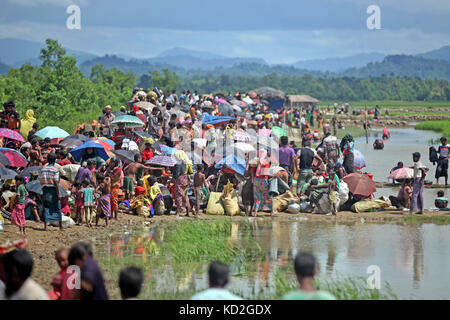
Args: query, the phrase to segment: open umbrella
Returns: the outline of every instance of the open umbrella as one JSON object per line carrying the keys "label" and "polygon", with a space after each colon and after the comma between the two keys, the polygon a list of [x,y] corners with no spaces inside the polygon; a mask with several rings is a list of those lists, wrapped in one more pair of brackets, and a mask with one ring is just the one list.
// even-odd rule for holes
{"label": "open umbrella", "polygon": [[0,128],[0,137],[3,137],[21,142],[23,142],[25,141],[21,135],[19,134],[21,133],[5,128]]}
{"label": "open umbrella", "polygon": [[271,135],[272,131],[273,130],[262,128],[264,129],[259,129],[257,134],[258,136],[269,137]]}
{"label": "open umbrella", "polygon": [[359,170],[365,167],[366,166],[365,161],[364,155],[359,151],[355,149],[354,152],[354,168],[358,169]]}
{"label": "open umbrella", "polygon": [[10,169],[2,167],[0,167],[0,178],[3,179],[7,180],[10,179],[14,179],[17,174],[18,173]]}
{"label": "open umbrella", "polygon": [[111,124],[116,126],[120,123],[124,124],[126,128],[135,128],[142,127],[145,125],[144,124],[138,117],[129,115],[123,115],[116,117],[112,122]]}
{"label": "open umbrella", "polygon": [[95,155],[99,156],[100,157],[105,160],[109,159],[109,157],[104,148],[101,144],[93,142],[88,142],[90,143],[85,143],[82,145],[76,148],[71,150],[70,152],[76,161],[80,162],[82,158],[85,154],[86,153],[86,149],[92,148]]}
{"label": "open umbrella", "polygon": [[152,138],[152,136],[148,133],[144,131],[140,130],[136,130],[132,132],[142,138]]}
{"label": "open umbrella", "polygon": [[9,165],[13,167],[26,167],[28,163],[28,162],[23,154],[18,151],[14,149],[6,148],[0,148],[0,153],[2,153],[8,159],[10,163]]}
{"label": "open umbrella", "polygon": [[[43,195],[43,193],[41,184],[39,180],[34,180],[26,184],[25,185],[26,189],[30,192],[32,192]],[[61,197],[65,197],[69,195],[68,194],[66,190],[62,187],[59,184],[59,192]]]}
{"label": "open umbrella", "polygon": [[54,126],[48,126],[36,132],[35,135],[43,139],[48,138],[50,139],[63,138],[70,136],[71,135],[64,130],[58,127]]}
{"label": "open umbrella", "polygon": [[178,150],[178,149],[166,146],[167,145],[160,145],[161,149],[162,152],[168,155],[175,155],[175,154]]}
{"label": "open umbrella", "polygon": [[5,166],[11,166],[11,163],[9,159],[2,153],[0,153],[0,164],[4,165]]}
{"label": "open umbrella", "polygon": [[409,179],[413,178],[414,170],[410,168],[401,168],[394,171],[389,175],[388,179],[400,180],[403,179]]}
{"label": "open umbrella", "polygon": [[283,129],[281,127],[275,126],[273,127],[272,128],[272,133],[278,137],[279,138],[281,138],[283,136],[288,136],[287,132]]}
{"label": "open umbrella", "polygon": [[256,151],[254,147],[250,144],[242,142],[238,142],[234,144],[234,147],[238,150],[242,151],[244,153],[253,152],[251,151]]}
{"label": "open umbrella", "polygon": [[206,147],[207,141],[206,139],[202,138],[198,138],[191,140],[196,144],[197,144],[202,147]]}
{"label": "open umbrella", "polygon": [[31,175],[39,175],[40,171],[41,173],[42,167],[40,166],[31,166],[33,167],[28,167],[21,171],[20,174],[20,175],[25,177],[26,176],[31,177]]}
{"label": "open umbrella", "polygon": [[81,145],[87,140],[89,139],[87,136],[79,134],[73,134],[75,135],[71,135],[63,139],[60,143],[60,145],[69,148],[75,148]]}
{"label": "open umbrella", "polygon": [[[114,148],[115,144],[116,143],[111,140],[107,139],[90,139],[85,142],[86,143],[97,143],[101,145],[102,145],[106,152],[107,151],[111,150]],[[113,144],[114,145],[110,145],[112,144],[107,141],[111,141]]]}
{"label": "open umbrella", "polygon": [[228,167],[230,168],[237,173],[243,176],[245,172],[246,165],[246,161],[232,154],[231,154],[221,159],[214,167],[219,169],[224,167]]}
{"label": "open umbrella", "polygon": [[140,108],[150,111],[152,111],[155,106],[155,105],[149,102],[145,101],[141,101],[134,104],[134,105]]}
{"label": "open umbrella", "polygon": [[135,161],[134,158],[136,153],[132,152],[134,151],[124,150],[114,150],[113,153],[114,154],[122,161],[127,163],[131,163]]}
{"label": "open umbrella", "polygon": [[233,139],[237,141],[246,142],[252,141],[251,140],[251,138],[249,134],[243,130],[241,129],[237,129],[239,130],[234,130],[233,135]]}
{"label": "open umbrella", "polygon": [[145,164],[150,164],[163,166],[174,167],[177,162],[176,158],[169,156],[158,155],[151,158],[151,159],[145,162]]}
{"label": "open umbrella", "polygon": [[367,197],[376,192],[376,186],[375,182],[366,175],[365,174],[351,173],[343,178],[343,180],[348,186],[350,192],[356,195],[360,195],[364,197]]}

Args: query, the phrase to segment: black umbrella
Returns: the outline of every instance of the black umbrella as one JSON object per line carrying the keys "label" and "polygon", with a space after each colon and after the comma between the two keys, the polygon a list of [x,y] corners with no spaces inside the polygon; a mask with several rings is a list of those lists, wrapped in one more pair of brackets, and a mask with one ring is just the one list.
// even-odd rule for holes
{"label": "black umbrella", "polygon": [[1,179],[6,179],[4,180],[10,179],[14,179],[17,174],[16,172],[10,169],[4,168],[5,167],[0,167],[0,175]]}
{"label": "black umbrella", "polygon": [[40,171],[41,173],[42,167],[40,166],[34,166],[32,167],[28,167],[21,171],[20,174],[20,175],[25,177],[26,176],[31,177],[31,175],[39,175]]}
{"label": "black umbrella", "polygon": [[220,113],[221,111],[222,116],[233,116],[233,109],[231,105],[227,103],[228,104],[219,103],[218,109]]}
{"label": "black umbrella", "polygon": [[10,166],[11,164],[10,160],[2,153],[0,153],[0,163],[6,166]]}
{"label": "black umbrella", "polygon": [[[30,192],[32,192],[43,195],[43,193],[41,184],[39,180],[33,180],[25,185],[26,189]],[[66,197],[68,194],[66,190],[60,186],[59,187],[59,192],[61,197]]]}
{"label": "black umbrella", "polygon": [[79,134],[75,134],[67,137],[60,142],[60,145],[69,148],[75,148],[82,145],[85,141],[89,139],[87,136]]}
{"label": "black umbrella", "polygon": [[126,115],[126,113],[119,111],[112,111],[111,113],[116,117],[122,115]]}
{"label": "black umbrella", "polygon": [[125,150],[114,150],[113,153],[122,161],[127,163],[131,163],[135,161],[134,158],[135,154],[133,151]]}
{"label": "black umbrella", "polygon": [[152,136],[148,133],[144,131],[140,130],[135,130],[134,133],[140,137],[143,138],[151,138]]}

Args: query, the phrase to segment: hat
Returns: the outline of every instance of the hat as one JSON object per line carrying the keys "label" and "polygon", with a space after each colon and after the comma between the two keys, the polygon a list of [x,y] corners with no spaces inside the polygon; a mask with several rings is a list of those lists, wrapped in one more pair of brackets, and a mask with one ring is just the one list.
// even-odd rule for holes
{"label": "hat", "polygon": [[107,109],[112,109],[111,105],[108,105],[104,108]]}

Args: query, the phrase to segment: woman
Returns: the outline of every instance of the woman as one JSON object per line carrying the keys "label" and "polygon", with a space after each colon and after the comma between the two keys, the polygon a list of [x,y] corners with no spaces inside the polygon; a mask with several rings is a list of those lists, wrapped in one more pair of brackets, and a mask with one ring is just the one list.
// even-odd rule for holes
{"label": "woman", "polygon": [[21,120],[21,124],[20,133],[27,142],[29,133],[32,130],[33,126],[33,125],[36,121],[36,118],[34,118],[34,111],[30,109],[31,110],[27,110],[24,118],[22,119]]}
{"label": "woman", "polygon": [[347,174],[353,173],[354,171],[354,140],[351,134],[348,134],[344,136],[344,137],[341,141],[340,147],[343,152],[344,159],[343,161],[343,165],[345,170]]}
{"label": "woman", "polygon": [[189,216],[190,208],[190,204],[188,196],[188,191],[191,184],[190,176],[189,175],[193,173],[192,168],[192,163],[187,157],[183,150],[179,150],[175,155],[178,160],[176,165],[173,168],[172,177],[172,181],[174,184],[175,193],[174,191],[174,199],[177,206],[176,213],[178,217],[182,209],[183,205],[186,207],[186,216]]}
{"label": "woman", "polygon": [[267,150],[261,149],[258,153],[259,159],[257,167],[252,170],[254,172],[253,181],[253,191],[254,195],[255,211],[254,216],[256,216],[256,212],[261,211],[270,211],[273,216],[273,206],[272,199],[269,193],[270,186],[269,179],[268,169],[270,168],[270,163],[267,157]]}

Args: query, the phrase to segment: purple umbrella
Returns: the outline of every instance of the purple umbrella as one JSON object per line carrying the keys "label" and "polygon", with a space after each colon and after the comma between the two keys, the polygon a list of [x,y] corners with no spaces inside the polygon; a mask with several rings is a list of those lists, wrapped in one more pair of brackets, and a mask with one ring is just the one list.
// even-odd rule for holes
{"label": "purple umbrella", "polygon": [[177,162],[175,158],[171,156],[155,156],[149,160],[144,163],[146,164],[150,164],[163,166],[174,167]]}

